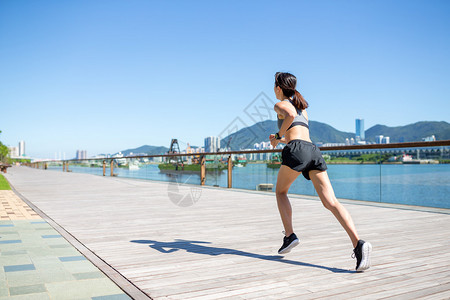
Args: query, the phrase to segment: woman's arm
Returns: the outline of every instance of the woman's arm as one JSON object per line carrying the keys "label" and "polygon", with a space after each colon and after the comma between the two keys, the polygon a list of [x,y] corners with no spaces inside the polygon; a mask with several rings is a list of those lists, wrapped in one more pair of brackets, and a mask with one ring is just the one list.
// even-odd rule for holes
{"label": "woman's arm", "polygon": [[280,136],[284,136],[287,130],[292,123],[297,113],[293,105],[289,103],[285,102],[277,102],[279,103],[275,104],[274,109],[277,113],[284,116],[284,120],[280,129],[279,130],[279,134]]}
{"label": "woman's arm", "polygon": [[286,143],[286,141],[284,137],[278,140],[275,139],[275,135],[273,134],[272,133],[269,137],[271,144],[274,148],[280,143]]}
{"label": "woman's arm", "polygon": [[274,110],[275,110],[277,114],[284,116],[284,120],[278,132],[281,138],[281,139],[277,140],[275,139],[275,135],[271,134],[269,137],[271,144],[274,148],[279,144],[277,143],[286,143],[284,136],[287,130],[292,123],[297,113],[296,109],[290,104],[285,103],[287,102],[280,102],[276,104],[275,103]]}

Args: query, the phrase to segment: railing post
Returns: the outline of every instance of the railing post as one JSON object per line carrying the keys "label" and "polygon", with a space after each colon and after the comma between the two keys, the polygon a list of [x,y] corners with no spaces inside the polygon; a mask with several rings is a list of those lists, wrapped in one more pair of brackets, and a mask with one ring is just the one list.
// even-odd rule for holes
{"label": "railing post", "polygon": [[110,165],[110,175],[111,177],[114,176],[113,170],[114,168],[113,164],[113,160],[111,160]]}
{"label": "railing post", "polygon": [[105,176],[106,172],[106,160],[103,160],[103,176]]}
{"label": "railing post", "polygon": [[206,166],[206,162],[205,164],[206,159],[205,156],[201,156],[200,165],[201,163],[201,170],[200,174],[201,180],[201,185],[205,185]]}
{"label": "railing post", "polygon": [[232,186],[232,162],[231,155],[229,155],[228,160],[228,188],[231,188]]}

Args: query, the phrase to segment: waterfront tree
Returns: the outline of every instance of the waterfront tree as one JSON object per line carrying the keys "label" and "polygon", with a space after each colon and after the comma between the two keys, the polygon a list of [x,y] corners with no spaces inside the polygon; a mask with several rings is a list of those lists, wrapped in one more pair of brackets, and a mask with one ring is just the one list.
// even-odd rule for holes
{"label": "waterfront tree", "polygon": [[[6,162],[6,161],[8,158],[9,154],[9,150],[7,146],[5,146],[0,140],[0,162]],[[2,131],[0,129],[0,136]]]}

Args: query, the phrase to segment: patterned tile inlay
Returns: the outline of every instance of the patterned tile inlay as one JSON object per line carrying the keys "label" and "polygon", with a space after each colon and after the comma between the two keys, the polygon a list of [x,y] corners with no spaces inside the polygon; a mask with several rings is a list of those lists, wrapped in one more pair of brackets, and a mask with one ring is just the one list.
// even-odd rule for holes
{"label": "patterned tile inlay", "polygon": [[[0,190],[0,220],[4,221],[11,220],[22,220],[41,219],[39,215],[35,212],[23,201],[11,190]],[[1,227],[6,227],[5,225]]]}

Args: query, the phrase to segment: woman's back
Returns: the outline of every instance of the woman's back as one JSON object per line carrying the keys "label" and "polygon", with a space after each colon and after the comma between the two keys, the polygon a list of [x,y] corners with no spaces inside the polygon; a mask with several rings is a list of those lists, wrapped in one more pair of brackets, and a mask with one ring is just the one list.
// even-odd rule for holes
{"label": "woman's back", "polygon": [[[290,141],[295,139],[299,139],[310,142],[309,125],[306,109],[302,110],[295,107],[290,100],[286,99],[285,101],[289,101],[292,106],[296,109],[297,115],[294,119],[292,123],[290,128],[286,131],[285,135],[286,143]],[[280,115],[277,115],[278,121],[278,127],[280,128],[284,120],[284,116]]]}

